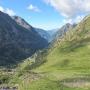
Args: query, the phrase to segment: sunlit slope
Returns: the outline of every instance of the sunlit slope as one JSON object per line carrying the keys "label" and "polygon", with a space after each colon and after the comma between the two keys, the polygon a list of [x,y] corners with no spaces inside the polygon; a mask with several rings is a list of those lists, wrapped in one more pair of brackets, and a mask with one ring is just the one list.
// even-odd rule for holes
{"label": "sunlit slope", "polygon": [[43,73],[44,77],[43,78],[33,82],[29,88],[29,89],[34,90],[89,90],[90,88],[90,76],[89,78],[90,72],[90,17],[85,17],[84,20],[81,21],[73,30],[69,30],[66,34],[63,39],[59,38],[58,39],[52,47],[48,50],[48,54],[45,56],[43,57],[46,59],[46,63],[45,63],[33,70],[34,71],[39,73]]}
{"label": "sunlit slope", "polygon": [[53,70],[52,71],[55,69],[56,70],[66,69],[64,70],[71,69],[69,70],[73,69],[77,70],[84,69],[85,69],[85,70],[90,68],[90,17],[85,17],[87,18],[83,18],[85,19],[73,29],[75,30],[71,30],[67,32],[63,39],[59,39],[58,37],[58,39],[55,43],[54,47],[52,47],[51,51],[50,49],[48,53],[50,53],[47,56],[47,62],[43,65],[38,68],[38,70],[42,71],[46,70],[45,71]]}
{"label": "sunlit slope", "polygon": [[[29,81],[32,79],[26,78],[27,82],[25,81],[21,83],[20,84],[21,90],[90,90],[90,17],[85,17],[73,30],[69,30],[65,35],[63,38],[58,38],[54,45],[50,45],[53,46],[47,50],[47,54],[41,54],[39,58],[39,55],[36,60],[38,60],[38,62],[35,62],[37,63],[32,65],[37,65],[37,66],[31,70],[32,72],[37,73],[37,75],[33,74],[34,78],[38,75],[40,76],[36,78],[36,79],[31,82]],[[38,65],[37,64],[44,60],[45,62]]]}

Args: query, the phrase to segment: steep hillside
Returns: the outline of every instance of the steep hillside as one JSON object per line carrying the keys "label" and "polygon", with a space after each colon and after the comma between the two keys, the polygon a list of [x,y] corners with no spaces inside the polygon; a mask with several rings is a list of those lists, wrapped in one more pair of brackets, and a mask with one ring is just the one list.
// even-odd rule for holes
{"label": "steep hillside", "polygon": [[[48,32],[48,31],[41,29],[33,27],[36,32],[43,38],[47,40],[49,43],[51,40],[51,36]],[[16,16],[11,17],[20,25],[25,28],[29,30],[31,30],[32,25],[31,27],[25,20],[20,17]]]}
{"label": "steep hillside", "polygon": [[56,34],[59,29],[54,29],[52,30],[48,30],[48,32],[50,36],[50,41],[52,42],[55,38]]}
{"label": "steep hillside", "polygon": [[[34,72],[41,76],[39,78],[39,76],[30,83],[31,82],[27,82],[27,86],[28,85],[26,90],[60,90],[90,90],[90,16],[86,17],[74,28],[70,30],[64,35],[62,39],[58,37],[58,40],[55,42],[54,47],[53,47],[46,52],[48,54],[41,53],[43,54],[42,56],[37,58],[38,61],[40,57],[41,59],[39,60],[46,60],[46,62],[32,70]],[[25,88],[25,85],[22,87]],[[35,61],[34,62],[35,64]]]}
{"label": "steep hillside", "polygon": [[16,23],[25,28],[29,30],[32,30],[32,26],[27,23],[24,19],[18,16],[13,16],[11,17],[14,21],[15,20]]}
{"label": "steep hillside", "polygon": [[[54,45],[51,45],[52,47],[48,49],[46,49],[42,51],[36,52],[33,56],[26,59],[25,60],[24,62],[20,63],[16,69],[11,71],[8,75],[6,73],[6,76],[0,78],[0,80],[4,82],[6,85],[7,83],[11,85],[11,84],[15,86],[16,84],[20,90],[90,90],[90,16],[87,16],[76,26],[67,31],[64,35],[63,38],[59,37],[57,39],[54,43]],[[5,73],[7,72],[2,71],[1,74]],[[13,72],[14,75],[11,77],[10,78],[10,74],[11,76]]]}
{"label": "steep hillside", "polygon": [[51,41],[51,37],[49,33],[47,33],[49,32],[42,29],[37,28],[34,30],[36,30],[38,34],[40,34],[41,37],[45,39],[49,42]]}
{"label": "steep hillside", "polygon": [[66,33],[68,31],[72,29],[77,25],[75,24],[70,24],[68,23],[66,24],[59,29],[58,30],[55,34],[54,37],[55,39],[62,38]]}
{"label": "steep hillside", "polygon": [[[34,29],[34,28],[27,23],[26,24],[25,20],[15,17],[15,19],[13,19],[8,15],[4,13],[0,12],[0,66],[10,66],[10,64],[14,64],[18,63],[26,58],[30,57],[34,52],[40,49],[47,47],[48,43],[45,39],[40,36]],[[15,20],[16,18],[16,22]]]}

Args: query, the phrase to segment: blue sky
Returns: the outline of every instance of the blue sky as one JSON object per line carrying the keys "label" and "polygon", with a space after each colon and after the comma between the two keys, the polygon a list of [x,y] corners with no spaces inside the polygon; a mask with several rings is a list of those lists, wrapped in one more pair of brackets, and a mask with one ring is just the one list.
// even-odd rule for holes
{"label": "blue sky", "polygon": [[[71,0],[73,1],[69,0],[0,0],[0,10],[7,13],[11,15],[15,15],[19,16],[23,18],[30,24],[35,27],[40,28],[42,28],[48,30],[59,28],[66,23],[70,23],[79,22],[84,16],[88,14],[90,10],[89,11],[90,7],[90,0]],[[80,8],[79,6],[80,4]]]}

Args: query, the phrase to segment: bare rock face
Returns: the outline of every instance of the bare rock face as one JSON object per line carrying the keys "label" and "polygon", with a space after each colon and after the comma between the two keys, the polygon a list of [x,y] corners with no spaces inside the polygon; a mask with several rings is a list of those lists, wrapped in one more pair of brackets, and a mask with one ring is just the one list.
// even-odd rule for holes
{"label": "bare rock face", "polygon": [[4,13],[0,12],[0,66],[10,66],[11,64],[15,64],[14,65],[20,62],[20,61],[25,59],[30,56],[36,51],[43,48],[47,47],[48,43],[45,39],[40,36],[34,29],[34,28],[27,23],[26,22],[26,21],[18,17],[15,17],[15,19],[13,19],[8,15]]}
{"label": "bare rock face", "polygon": [[28,24],[25,20],[18,16],[13,16],[12,19],[14,19],[17,23],[18,24],[25,28],[29,30],[33,27],[32,26]]}
{"label": "bare rock face", "polygon": [[72,24],[74,25],[68,23],[63,26],[56,32],[55,37],[56,38],[60,37],[59,38],[61,37],[68,31],[76,26],[76,24]]}
{"label": "bare rock face", "polygon": [[[25,20],[20,17],[16,16],[13,16],[12,19],[14,19],[17,23],[18,24],[23,27],[29,30],[33,29],[32,28],[32,26],[28,24]],[[47,40],[49,42],[50,42],[50,38],[51,38],[48,32],[48,31],[38,28],[33,27],[36,32],[43,38]]]}

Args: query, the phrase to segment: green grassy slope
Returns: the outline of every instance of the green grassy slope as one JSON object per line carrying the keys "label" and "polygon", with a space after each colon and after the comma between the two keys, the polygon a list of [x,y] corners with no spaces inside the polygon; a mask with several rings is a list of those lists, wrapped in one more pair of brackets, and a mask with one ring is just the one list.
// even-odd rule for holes
{"label": "green grassy slope", "polygon": [[[90,17],[86,17],[82,22],[77,25],[74,29],[67,32],[63,39],[58,39],[55,43],[55,44],[52,48],[48,50],[47,54],[43,53],[43,52],[37,56],[36,61],[36,63],[34,58],[30,58],[32,59],[32,63],[30,60],[26,60],[26,61],[20,64],[19,68],[17,68],[18,73],[16,72],[14,76],[12,78],[9,83],[13,83],[18,84],[20,90],[90,90]],[[35,65],[35,69],[34,66],[32,69],[32,64]],[[44,64],[43,62],[44,60]]]}
{"label": "green grassy slope", "polygon": [[[90,55],[90,17],[89,17],[87,18],[86,18],[78,25],[74,28],[74,30],[67,32],[62,41],[61,39],[56,41],[54,48],[53,48],[47,52],[50,53],[46,56],[47,58],[47,62],[43,64],[32,71],[39,73],[43,73],[44,77],[32,83],[31,84],[29,88],[31,89],[29,90],[89,90],[90,88]],[[78,82],[78,86],[77,84]]]}

